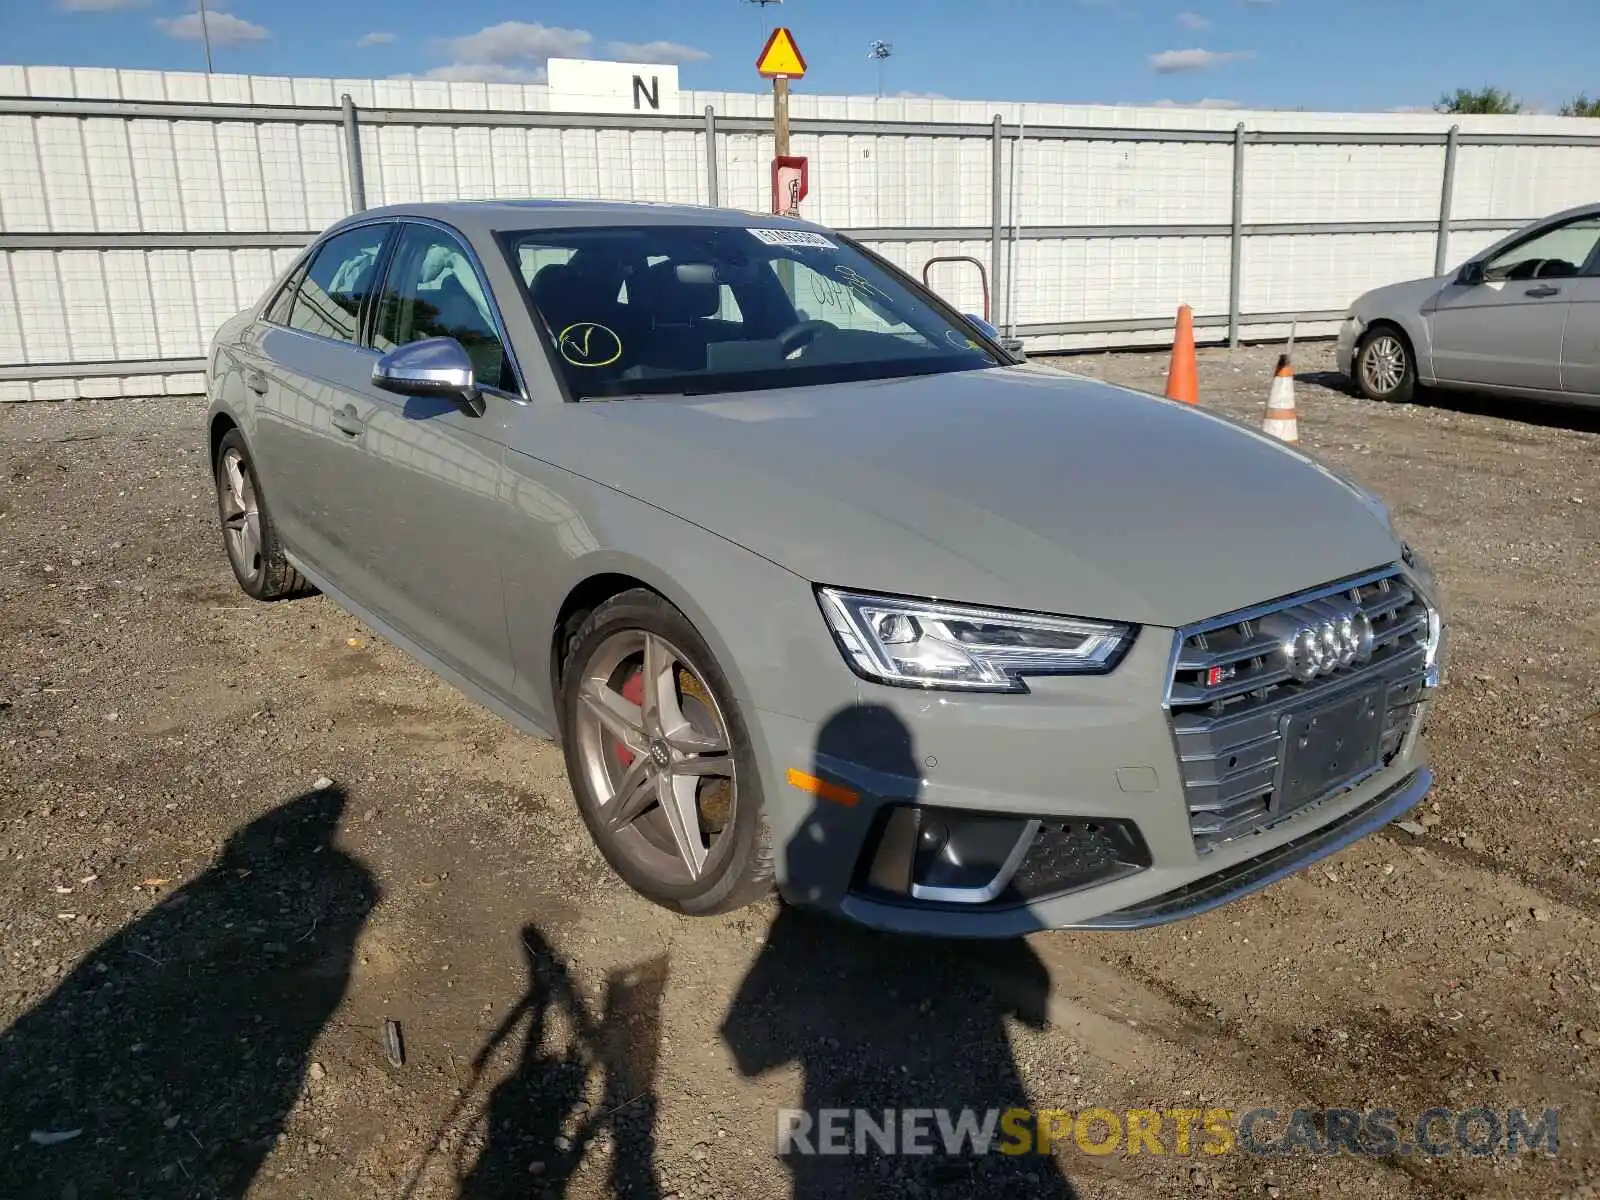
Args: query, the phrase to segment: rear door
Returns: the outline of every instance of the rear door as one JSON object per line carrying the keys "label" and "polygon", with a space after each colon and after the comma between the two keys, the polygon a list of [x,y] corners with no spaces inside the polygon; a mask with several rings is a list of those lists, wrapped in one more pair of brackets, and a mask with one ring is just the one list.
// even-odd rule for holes
{"label": "rear door", "polygon": [[296,287],[263,313],[257,341],[260,357],[245,380],[259,395],[254,452],[267,498],[287,545],[337,588],[360,594],[352,578],[358,525],[352,516],[351,468],[359,440],[342,414],[359,379],[370,376],[375,354],[360,344],[361,322],[377,282],[378,268],[393,223],[375,221],[331,235],[312,252]]}
{"label": "rear door", "polygon": [[1556,393],[1561,389],[1563,335],[1573,286],[1600,239],[1600,217],[1584,216],[1537,230],[1484,262],[1484,283],[1472,286],[1449,283],[1436,299],[1431,321],[1433,366],[1439,382]]}
{"label": "rear door", "polygon": [[1573,399],[1600,405],[1600,247],[1596,248],[1584,273],[1571,284],[1567,322],[1562,351],[1562,390]]}
{"label": "rear door", "polygon": [[372,340],[375,355],[429,337],[454,337],[468,350],[487,405],[483,416],[472,416],[447,399],[399,396],[373,387],[369,372],[359,383],[358,411],[362,424],[363,462],[351,485],[359,492],[352,506],[366,521],[357,548],[361,576],[372,586],[372,606],[423,647],[476,682],[508,690],[512,674],[500,561],[508,515],[500,493],[505,424],[511,410],[524,402],[491,294],[465,241],[442,224],[407,221],[402,223],[374,309]]}

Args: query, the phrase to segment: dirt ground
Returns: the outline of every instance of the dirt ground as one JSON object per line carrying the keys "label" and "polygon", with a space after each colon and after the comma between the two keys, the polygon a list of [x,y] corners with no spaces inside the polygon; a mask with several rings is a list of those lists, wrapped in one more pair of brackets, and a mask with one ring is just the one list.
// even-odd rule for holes
{"label": "dirt ground", "polygon": [[[627,893],[588,844],[553,744],[517,735],[321,599],[255,605],[235,589],[218,537],[196,399],[9,406],[0,413],[0,944],[0,1196],[505,1197],[1142,1196],[1595,1197],[1600,1172],[1600,722],[1600,421],[1596,415],[1445,397],[1385,408],[1354,399],[1333,378],[1330,346],[1302,346],[1299,398],[1303,444],[1377,490],[1438,570],[1452,622],[1448,675],[1429,733],[1440,782],[1413,835],[1394,826],[1250,899],[1189,922],[1134,934],[1049,934],[990,947],[887,939],[768,904],[718,919],[679,919]],[[1088,1155],[1070,1142],[1057,1157],[780,1160],[773,1152],[775,1109],[802,1104],[981,1108],[1392,1107],[1404,1125],[1427,1107],[1561,1109],[1557,1157]],[[1276,349],[1202,351],[1203,403],[1258,421]],[[1104,355],[1055,360],[1064,369],[1159,390],[1161,355]],[[385,1020],[402,1030],[403,1066],[386,1060]]]}

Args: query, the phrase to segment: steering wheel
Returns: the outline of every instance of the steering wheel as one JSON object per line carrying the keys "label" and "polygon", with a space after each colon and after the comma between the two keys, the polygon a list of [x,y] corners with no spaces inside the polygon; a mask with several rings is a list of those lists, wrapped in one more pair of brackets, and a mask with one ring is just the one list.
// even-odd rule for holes
{"label": "steering wheel", "polygon": [[801,319],[777,334],[776,340],[785,358],[811,343],[817,337],[824,332],[835,332],[838,328],[828,321],[813,319]]}

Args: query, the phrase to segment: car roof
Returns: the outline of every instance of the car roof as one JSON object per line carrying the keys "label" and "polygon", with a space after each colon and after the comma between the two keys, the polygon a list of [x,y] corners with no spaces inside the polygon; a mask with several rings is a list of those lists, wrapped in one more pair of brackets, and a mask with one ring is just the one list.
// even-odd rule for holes
{"label": "car roof", "polygon": [[489,234],[504,230],[559,229],[588,226],[645,225],[712,225],[736,227],[758,226],[809,229],[821,228],[797,219],[727,208],[662,203],[569,199],[530,199],[522,200],[460,201],[403,204],[365,210],[342,220],[339,225],[378,218],[418,217],[440,221],[468,234]]}

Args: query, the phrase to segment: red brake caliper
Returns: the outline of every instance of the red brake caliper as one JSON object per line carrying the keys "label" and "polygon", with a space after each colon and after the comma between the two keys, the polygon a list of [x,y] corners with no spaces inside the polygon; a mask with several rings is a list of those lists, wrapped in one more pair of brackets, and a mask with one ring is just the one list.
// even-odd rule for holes
{"label": "red brake caliper", "polygon": [[[619,691],[622,697],[631,703],[642,706],[644,695],[643,673],[641,669],[634,672],[626,681]],[[614,753],[624,768],[630,767],[636,755],[619,739],[614,740]]]}

